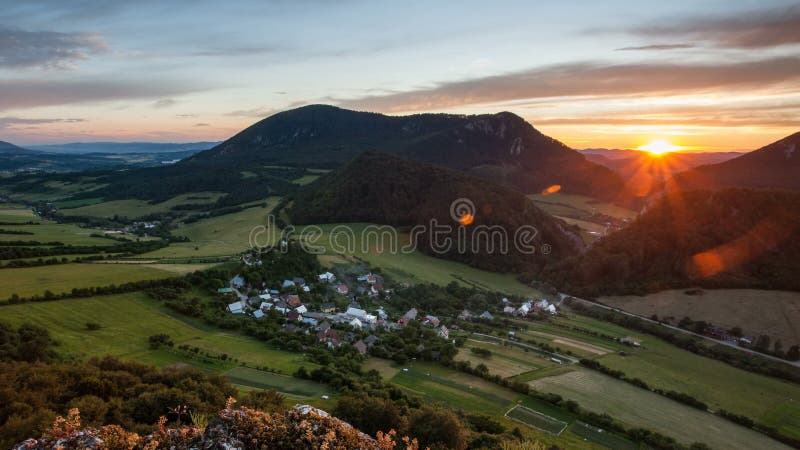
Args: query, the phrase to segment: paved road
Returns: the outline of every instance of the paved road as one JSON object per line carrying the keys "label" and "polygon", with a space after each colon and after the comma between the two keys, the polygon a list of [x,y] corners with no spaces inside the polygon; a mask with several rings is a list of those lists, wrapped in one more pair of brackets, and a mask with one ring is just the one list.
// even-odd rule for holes
{"label": "paved road", "polygon": [[693,336],[738,350],[751,355],[756,355],[768,359],[796,367],[800,367],[800,361],[789,361],[780,358],[741,347],[733,343],[716,339],[675,326],[661,322],[639,315],[624,311],[620,309],[608,306],[588,300],[572,296],[573,298],[590,305],[639,319],[655,324],[657,324],[669,329]]}
{"label": "paved road", "polygon": [[513,345],[543,353],[544,353],[558,359],[567,361],[574,364],[579,362],[579,360],[573,357],[552,352],[543,349],[539,347],[522,342],[513,340],[506,339],[495,336],[485,334],[481,333],[471,333],[474,335],[488,338],[504,342]]}

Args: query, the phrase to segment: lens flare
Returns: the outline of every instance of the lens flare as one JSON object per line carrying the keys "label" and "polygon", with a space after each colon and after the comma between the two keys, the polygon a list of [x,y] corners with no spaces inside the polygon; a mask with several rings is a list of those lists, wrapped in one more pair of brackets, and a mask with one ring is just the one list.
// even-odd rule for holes
{"label": "lens flare", "polygon": [[541,193],[543,195],[547,195],[555,193],[560,191],[561,189],[561,185],[555,184],[543,189]]}

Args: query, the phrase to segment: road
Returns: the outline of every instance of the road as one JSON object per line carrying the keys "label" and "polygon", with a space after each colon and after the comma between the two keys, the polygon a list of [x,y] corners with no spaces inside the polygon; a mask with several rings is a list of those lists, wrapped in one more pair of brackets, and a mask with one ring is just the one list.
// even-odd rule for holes
{"label": "road", "polygon": [[712,342],[735,349],[750,355],[754,355],[796,367],[800,367],[800,361],[789,361],[770,355],[751,350],[726,341],[716,339],[675,326],[661,322],[639,315],[624,311],[620,309],[612,307],[588,300],[572,296],[569,296],[575,299],[590,305],[596,307],[628,316],[633,317],[679,332]]}

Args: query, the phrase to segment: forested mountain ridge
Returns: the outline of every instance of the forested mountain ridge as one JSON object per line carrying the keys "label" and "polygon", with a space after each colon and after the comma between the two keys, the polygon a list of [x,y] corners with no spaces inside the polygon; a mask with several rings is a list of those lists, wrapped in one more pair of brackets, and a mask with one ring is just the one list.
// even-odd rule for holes
{"label": "forested mountain ridge", "polygon": [[[583,245],[576,229],[538,209],[532,202],[519,192],[457,171],[411,161],[384,153],[368,152],[361,155],[343,168],[329,174],[295,194],[287,212],[293,223],[300,224],[351,222],[368,222],[408,227],[418,225],[429,226],[434,223],[453,227],[447,236],[457,243],[460,224],[452,217],[452,206],[472,203],[471,222],[462,227],[467,240],[474,238],[473,231],[481,226],[503,228],[508,238],[508,252],[501,252],[497,246],[491,251],[487,240],[470,251],[458,251],[455,244],[445,251],[435,250],[436,244],[428,233],[420,234],[418,244],[421,251],[494,271],[535,272],[559,259],[574,255],[582,250]],[[536,254],[526,254],[515,249],[514,233],[525,226],[533,226],[536,230],[535,242]]]}
{"label": "forested mountain ridge", "polygon": [[546,277],[566,291],[581,295],[636,294],[690,286],[800,290],[800,280],[796,277],[800,270],[800,192],[730,188],[717,191],[674,191],[664,195],[627,227],[601,240],[586,253],[547,270]]}

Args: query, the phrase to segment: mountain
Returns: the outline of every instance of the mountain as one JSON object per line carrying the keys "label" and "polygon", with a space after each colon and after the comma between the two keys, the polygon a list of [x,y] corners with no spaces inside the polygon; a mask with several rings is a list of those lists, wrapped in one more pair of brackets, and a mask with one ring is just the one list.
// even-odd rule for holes
{"label": "mountain", "polygon": [[667,185],[669,189],[685,189],[733,187],[771,188],[800,190],[800,132],[799,132],[754,151],[725,162],[698,167],[676,174]]}
{"label": "mountain", "polygon": [[716,191],[699,190],[687,191],[674,190],[664,195],[627,227],[602,239],[587,252],[548,270],[545,277],[567,291],[591,296],[606,294],[639,294],[671,288],[680,288],[689,286],[800,290],[800,207],[800,193],[780,190],[757,190],[730,188]]}
{"label": "mountain", "polygon": [[185,163],[188,168],[190,164],[212,164],[219,166],[277,165],[328,168],[338,167],[365,151],[374,150],[396,154],[405,158],[474,173],[514,187],[526,193],[537,193],[551,185],[560,185],[563,191],[610,199],[614,198],[624,186],[622,180],[610,170],[591,162],[562,143],[541,133],[520,117],[508,112],[480,115],[421,114],[406,116],[390,116],[374,113],[352,111],[326,105],[312,105],[275,114],[253,125],[208,151],[199,153]]}
{"label": "mountain", "polygon": [[212,148],[220,142],[165,143],[143,142],[81,142],[79,143],[51,144],[27,146],[31,149],[51,153],[74,154],[98,153],[111,154],[121,154],[134,153],[138,154],[155,153],[188,152],[194,153]]}
{"label": "mountain", "polygon": [[[487,270],[535,273],[549,263],[578,254],[583,245],[576,228],[543,212],[522,194],[516,191],[461,172],[408,160],[385,153],[365,152],[342,168],[326,175],[295,194],[286,212],[294,224],[366,222],[404,227],[423,226],[426,231],[418,234],[419,249],[426,253],[462,262]],[[535,229],[535,254],[527,254],[514,245],[514,233],[528,227]],[[487,237],[479,234],[493,226],[508,238],[508,251],[500,251],[500,238],[495,243],[496,247],[491,250]],[[431,233],[438,226],[448,227],[439,240]],[[467,212],[470,222],[461,227],[458,222]],[[452,246],[438,246],[447,239],[452,239]],[[467,244],[466,250],[458,249],[460,243]],[[549,247],[550,253],[545,255],[540,250]]]}
{"label": "mountain", "polygon": [[625,180],[628,191],[639,197],[644,197],[660,190],[663,184],[675,174],[703,165],[723,162],[743,155],[738,152],[672,152],[659,155],[654,155],[646,151],[632,150],[620,150],[590,149],[580,151],[588,160],[611,169],[617,173]]}
{"label": "mountain", "polygon": [[0,141],[0,153],[6,154],[7,153],[30,153],[30,151],[17,146],[8,142],[4,141]]}

